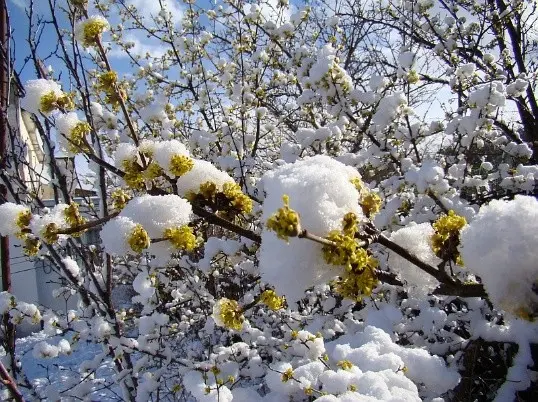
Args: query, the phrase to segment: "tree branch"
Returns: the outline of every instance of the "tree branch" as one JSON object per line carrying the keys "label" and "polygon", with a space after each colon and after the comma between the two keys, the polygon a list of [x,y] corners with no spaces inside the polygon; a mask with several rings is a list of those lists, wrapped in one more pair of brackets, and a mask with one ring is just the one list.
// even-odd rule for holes
{"label": "tree branch", "polygon": [[0,360],[0,373],[1,381],[9,390],[11,394],[15,401],[19,402],[23,402],[25,401],[22,394],[18,388],[16,383],[9,373],[6,368]]}

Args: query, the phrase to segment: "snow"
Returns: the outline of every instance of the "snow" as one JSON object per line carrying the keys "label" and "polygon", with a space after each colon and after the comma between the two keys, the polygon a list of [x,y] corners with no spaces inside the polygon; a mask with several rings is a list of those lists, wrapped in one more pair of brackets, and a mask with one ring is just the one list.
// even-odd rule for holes
{"label": "snow", "polygon": [[168,117],[166,113],[165,108],[168,102],[165,97],[160,97],[145,107],[140,110],[140,115],[141,119],[145,122],[153,123],[158,122],[162,122],[168,119]]}
{"label": "snow", "polygon": [[113,219],[106,223],[102,228],[100,234],[103,246],[106,252],[110,254],[114,254],[120,256],[128,254],[136,254],[129,245],[128,240],[131,233],[136,226],[135,222],[128,218],[123,216],[118,217]]}
{"label": "snow", "polygon": [[14,308],[14,301],[16,304],[16,300],[13,295],[6,291],[2,291],[1,293],[0,291],[0,313],[3,314],[7,313],[13,306]]}
{"label": "snow", "polygon": [[[434,234],[434,230],[430,223],[423,223],[421,224],[411,224],[392,233],[390,239],[397,244],[403,247],[424,262],[435,267],[442,261],[433,253],[430,238]],[[401,279],[405,281],[408,287],[408,293],[415,297],[424,297],[434,289],[438,285],[438,281],[432,276],[427,274],[411,262],[392,251],[389,251],[388,265],[390,269],[400,274]]]}
{"label": "snow", "polygon": [[[338,340],[327,345],[330,356],[337,361],[348,360],[364,372],[376,372],[388,370],[394,373],[400,372],[405,367],[405,376],[401,375],[408,382],[400,380],[400,388],[404,385],[409,390],[417,389],[415,384],[423,384],[427,393],[433,396],[437,396],[456,386],[459,381],[459,376],[455,368],[448,368],[445,363],[439,356],[431,355],[424,349],[408,348],[398,345],[392,341],[389,334],[376,327],[367,326],[364,331],[350,335],[346,335]],[[365,388],[359,388],[360,393],[364,393]]]}
{"label": "snow", "polygon": [[[68,336],[64,338],[57,336],[51,337],[43,332],[39,332],[17,340],[17,348],[21,363],[25,370],[25,374],[35,387],[41,399],[52,400],[68,399],[75,400],[85,397],[89,400],[114,400],[115,396],[113,392],[119,392],[118,385],[114,383],[114,375],[113,360],[107,358],[97,363],[95,375],[87,377],[83,370],[84,363],[101,355],[102,346],[82,341],[75,342]],[[28,394],[25,400],[37,400],[34,396]],[[81,386],[77,386],[85,376],[87,381]],[[46,356],[50,353],[53,355],[57,353],[57,357]]]}
{"label": "snow", "polygon": [[140,335],[145,335],[152,334],[157,331],[158,333],[159,327],[166,326],[169,322],[169,316],[165,314],[155,312],[150,316],[144,316],[140,317],[138,326]]}
{"label": "snow", "polygon": [[[99,245],[82,249],[86,261],[70,246],[86,239],[61,235],[56,242],[54,228],[66,229],[65,204],[43,209],[31,179],[11,180],[20,166],[7,159],[4,181],[28,208],[7,202],[0,205],[0,234],[24,238],[26,226],[46,243],[38,257],[62,266],[54,296],[84,293],[74,311],[51,311],[0,292],[0,310],[16,324],[43,324],[43,331],[17,341],[17,356],[37,393],[21,385],[27,400],[170,400],[230,402],[263,401],[441,401],[451,398],[474,341],[510,343],[516,347],[502,385],[489,391],[499,401],[517,399],[516,391],[528,389],[537,381],[531,345],[538,342],[537,246],[538,234],[537,166],[531,156],[537,145],[530,140],[524,110],[531,110],[527,93],[534,91],[535,73],[507,74],[503,66],[516,65],[511,49],[483,48],[492,36],[491,12],[483,13],[485,31],[476,29],[477,9],[470,3],[442,11],[433,0],[393,3],[395,9],[385,15],[398,28],[413,20],[414,37],[387,37],[386,48],[372,48],[367,40],[358,44],[358,58],[346,56],[346,36],[355,19],[346,9],[322,10],[314,3],[300,8],[288,0],[267,0],[259,4],[213,4],[199,16],[210,21],[200,33],[189,15],[168,7],[149,13],[144,0],[130,0],[129,11],[138,7],[149,34],[156,33],[179,50],[170,58],[150,43],[134,71],[121,71],[132,127],[124,113],[101,96],[114,94],[111,87],[90,98],[72,85],[76,112],[68,113],[56,104],[72,100],[59,85],[74,82],[64,68],[44,72],[49,79],[27,81],[22,106],[56,128],[56,149],[69,153],[69,136],[87,113],[94,137],[95,156],[128,173],[129,186],[111,169],[102,184],[109,194],[122,187],[131,200],[101,228],[102,248],[115,258],[101,258]],[[380,282],[371,296],[357,301],[342,300],[331,280],[342,274],[345,268],[324,263],[321,244],[294,235],[285,241],[266,228],[268,220],[283,204],[284,194],[300,218],[300,228],[322,237],[340,228],[345,213],[357,214],[361,241],[367,224],[434,268],[441,262],[431,249],[432,224],[447,209],[467,218],[459,248],[464,265],[442,267],[455,281],[483,284],[487,296],[474,298],[432,294],[439,282],[397,254],[378,245],[374,234],[366,246],[379,263],[379,269],[398,276],[404,287]],[[118,2],[110,2],[99,13],[111,18],[112,41],[104,46],[110,66],[91,48],[85,63],[90,93],[99,74],[118,64],[117,44],[140,47],[137,24],[117,16]],[[225,184],[239,183],[255,203],[250,214],[225,213],[201,201],[208,182],[222,192]],[[59,26],[74,31],[79,46],[90,47],[109,26],[105,19],[78,12]],[[372,219],[363,217],[359,192],[350,179],[360,179],[359,171],[365,178],[363,185],[383,199],[383,209]],[[167,230],[190,225],[198,241],[194,250],[179,250],[163,237]],[[526,20],[532,9],[526,2],[515,1],[499,17]],[[272,288],[287,301],[282,309],[272,310],[259,297]],[[355,67],[385,59],[384,68],[358,75]],[[193,205],[206,209],[213,219],[193,218]],[[113,295],[103,294],[108,273],[113,278]],[[262,241],[246,239],[237,227],[250,231]],[[417,37],[437,41],[433,49],[424,47]],[[35,154],[44,165],[54,156]],[[21,143],[20,156],[34,152]],[[104,214],[98,207],[89,222]],[[97,172],[100,165],[92,160],[90,170]],[[459,284],[443,288],[455,294]],[[483,54],[468,63],[467,55]],[[222,53],[223,40],[232,46]],[[248,28],[240,35],[237,23]],[[128,389],[136,383],[136,394]]]}
{"label": "snow", "polygon": [[133,161],[131,160],[138,161],[138,152],[137,147],[132,144],[123,142],[118,144],[114,156],[115,162],[115,166],[123,170],[123,163],[127,161]]}
{"label": "snow", "polygon": [[[55,224],[59,228],[64,228],[68,227],[65,217],[64,211],[69,205],[60,203],[56,205],[47,213],[41,216],[37,215],[33,215],[29,227],[33,233],[37,236],[44,237],[45,231],[50,224]],[[60,236],[61,239],[65,236]]]}
{"label": "snow", "polygon": [[261,398],[260,394],[256,391],[255,387],[250,387],[252,388],[234,388],[232,391],[233,398],[233,402],[251,402],[256,401],[261,399]]}
{"label": "snow", "polygon": [[[202,379],[202,373],[195,371],[190,371],[183,376],[183,384],[186,390],[190,392],[193,397],[199,402],[231,402],[233,398],[232,392],[225,386],[220,386],[217,391],[216,385],[213,379],[209,379],[207,386]],[[205,389],[209,386],[209,392]]]}
{"label": "snow", "polygon": [[177,155],[186,156],[190,155],[188,150],[184,144],[177,140],[169,140],[167,141],[163,141],[155,142],[153,149],[153,157],[156,162],[162,167],[169,176],[174,177],[174,175],[171,171],[171,163],[172,157]]}
{"label": "snow", "polygon": [[[106,251],[111,254],[122,255],[134,253],[128,243],[128,238],[137,225],[141,225],[152,240],[162,238],[166,229],[172,229],[186,225],[190,222],[192,210],[190,203],[178,196],[173,194],[154,196],[144,194],[129,201],[118,217],[111,220],[104,225],[101,231],[101,238]],[[162,242],[152,245],[151,251],[159,255],[163,253],[170,255],[169,242]]]}
{"label": "snow", "polygon": [[414,63],[416,56],[415,52],[405,51],[401,52],[398,56],[398,61],[400,66],[404,69],[408,69],[412,67]]}
{"label": "snow", "polygon": [[508,85],[507,84],[506,90],[507,94],[511,96],[516,97],[523,96],[529,84],[527,80],[525,80],[518,78],[513,82]]}
{"label": "snow", "polygon": [[41,341],[34,346],[33,352],[33,356],[36,358],[52,358],[57,357],[59,353],[59,349],[55,346],[50,344],[45,341]]}
{"label": "snow", "polygon": [[3,236],[14,236],[21,232],[21,228],[17,224],[17,220],[20,215],[29,212],[30,210],[28,207],[10,202],[6,202],[0,206],[0,234]]}
{"label": "snow", "polygon": [[222,190],[223,183],[231,183],[235,181],[227,173],[220,170],[210,162],[193,158],[194,165],[192,169],[177,180],[178,195],[185,196],[190,193],[198,193],[201,185],[207,182],[211,182],[217,185],[217,189]]}
{"label": "snow", "polygon": [[[350,180],[361,177],[356,170],[326,156],[315,156],[291,164],[287,164],[265,174],[261,181],[261,185],[266,194],[263,206],[262,221],[264,222],[282,206],[282,195],[289,195],[290,207],[299,213],[301,227],[319,236],[325,236],[332,230],[341,229],[341,220],[347,212],[354,212],[358,217],[362,217],[362,212],[359,206],[359,193]],[[288,243],[278,238],[274,232],[264,229],[262,233],[262,241],[260,255],[260,269],[263,280],[275,286],[278,294],[285,295],[288,301],[292,303],[302,298],[306,289],[311,286],[325,283],[342,272],[340,268],[324,263],[321,251],[321,245],[304,239],[290,238]],[[294,275],[289,275],[290,270]]]}
{"label": "snow", "polygon": [[[39,115],[41,111],[40,109],[41,105],[40,104],[42,96],[52,92],[57,96],[61,96],[63,93],[60,85],[54,81],[45,79],[28,80],[24,85],[25,97],[21,101],[21,107],[31,113]],[[51,113],[44,113],[47,115]]]}
{"label": "snow", "polygon": [[241,250],[242,244],[236,240],[228,239],[223,239],[215,237],[209,237],[205,243],[204,250],[204,257],[198,261],[198,268],[206,273],[210,272],[212,268],[211,265],[212,260],[218,253],[223,253],[229,256],[234,255]]}
{"label": "snow", "polygon": [[303,128],[298,130],[295,135],[302,147],[307,147],[311,145],[316,141],[320,142],[328,139],[332,137],[333,133],[329,127],[321,127],[317,129],[309,129]]}
{"label": "snow", "polygon": [[73,153],[69,151],[70,142],[65,138],[70,136],[71,132],[76,125],[81,122],[75,112],[70,112],[68,113],[59,115],[56,119],[56,127],[60,135],[57,135],[57,139],[59,148],[62,152],[72,157]]}
{"label": "snow", "polygon": [[512,201],[494,200],[480,209],[474,220],[462,230],[460,251],[466,268],[479,276],[492,302],[503,309],[513,314],[530,313],[538,311],[538,297],[533,288],[536,281],[536,262],[538,258],[538,201],[535,197],[516,195]]}
{"label": "snow", "polygon": [[474,73],[476,68],[475,64],[471,63],[467,63],[460,66],[456,69],[455,74],[456,77],[461,80],[471,78]]}
{"label": "snow", "polygon": [[153,296],[155,292],[155,288],[153,283],[151,279],[146,271],[142,271],[136,276],[133,282],[133,287],[136,292],[143,298],[148,299]]}
{"label": "snow", "polygon": [[297,336],[291,343],[291,349],[293,354],[297,356],[307,357],[311,360],[315,360],[321,357],[325,352],[325,348],[323,340],[321,337],[317,337],[313,334],[305,330],[297,331]]}
{"label": "snow", "polygon": [[75,278],[79,277],[80,273],[80,268],[77,263],[74,259],[70,257],[67,257],[61,260],[64,266]]}
{"label": "snow", "polygon": [[450,187],[447,180],[444,177],[444,172],[437,162],[432,160],[424,160],[420,167],[414,165],[409,167],[406,171],[405,176],[405,180],[410,183],[415,185],[420,193],[423,193],[430,189],[436,192],[441,193],[448,191]]}
{"label": "snow", "polygon": [[120,216],[129,218],[134,222],[142,225],[151,238],[159,238],[163,236],[165,229],[179,227],[187,224],[191,221],[192,208],[189,202],[179,196],[171,194],[165,195],[153,196],[146,194],[130,200],[120,214]]}

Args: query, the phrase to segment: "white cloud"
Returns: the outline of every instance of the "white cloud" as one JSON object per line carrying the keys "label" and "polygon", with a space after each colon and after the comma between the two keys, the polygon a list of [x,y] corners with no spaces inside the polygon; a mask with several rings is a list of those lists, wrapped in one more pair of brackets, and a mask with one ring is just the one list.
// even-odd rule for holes
{"label": "white cloud", "polygon": [[[184,16],[183,9],[177,0],[172,0],[146,1],[148,0],[125,0],[126,6],[134,6],[138,11],[146,28],[154,27],[153,18],[158,16],[163,9],[171,13],[171,19],[173,24],[178,25]],[[154,58],[158,58],[165,54],[167,47],[157,39],[152,37],[148,37],[146,31],[137,28],[124,32],[123,43],[131,42],[134,46],[129,50],[131,54],[144,57],[148,53]],[[113,44],[110,56],[116,58],[123,58],[127,57],[125,50]],[[108,18],[109,22],[112,26],[121,23],[120,19],[111,7],[111,13]],[[89,14],[98,13],[96,10],[90,7]],[[128,22],[123,25],[127,28],[131,25]]]}
{"label": "white cloud", "polygon": [[[40,0],[36,1],[34,0],[33,7],[35,13],[42,13],[49,10],[49,3],[45,0]],[[18,8],[23,11],[29,8],[31,1],[29,0],[9,0],[9,2]],[[67,0],[59,0],[55,3],[57,8],[62,7],[67,7]]]}
{"label": "white cloud", "polygon": [[[138,0],[127,0],[126,3],[134,6],[140,11],[142,16],[152,17],[157,16],[162,9],[158,1]],[[183,16],[183,10],[180,5],[178,1],[170,0],[160,0],[162,4],[167,11],[171,13],[174,24],[178,24],[181,20]]]}
{"label": "white cloud", "polygon": [[21,10],[25,10],[27,6],[28,1],[22,0],[10,0],[10,4],[11,3],[15,6],[21,9]]}

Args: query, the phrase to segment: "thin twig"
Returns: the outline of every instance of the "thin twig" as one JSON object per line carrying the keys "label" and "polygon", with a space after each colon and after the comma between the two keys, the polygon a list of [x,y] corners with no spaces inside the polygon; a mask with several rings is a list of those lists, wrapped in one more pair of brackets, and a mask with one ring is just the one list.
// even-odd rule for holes
{"label": "thin twig", "polygon": [[215,214],[208,211],[201,207],[197,206],[193,204],[192,207],[195,214],[203,218],[206,218],[207,222],[211,224],[214,224],[223,228],[231,231],[241,236],[249,239],[259,244],[261,243],[261,236],[252,231],[253,230],[246,229],[227,220],[222,218]]}
{"label": "thin twig", "polygon": [[456,280],[446,273],[426,263],[404,248],[380,234],[376,238],[376,242],[384,246],[412,263],[425,272],[437,279],[440,283],[440,287],[433,292],[436,294],[451,295],[465,297],[488,297],[481,284],[465,284]]}
{"label": "thin twig", "polygon": [[116,212],[110,214],[102,218],[96,219],[83,224],[68,228],[63,229],[59,229],[54,232],[57,234],[71,234],[80,232],[89,229],[99,226],[118,216],[120,212],[116,210]]}
{"label": "thin twig", "polygon": [[299,232],[298,237],[301,238],[305,238],[326,246],[336,247],[336,243],[332,241],[322,237],[313,234],[309,232],[305,229],[304,229]]}

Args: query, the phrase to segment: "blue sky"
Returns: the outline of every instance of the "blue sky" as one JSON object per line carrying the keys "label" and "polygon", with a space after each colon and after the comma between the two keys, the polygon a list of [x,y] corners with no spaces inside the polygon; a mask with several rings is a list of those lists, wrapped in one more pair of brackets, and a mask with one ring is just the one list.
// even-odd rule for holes
{"label": "blue sky", "polygon": [[[12,48],[15,52],[15,64],[17,71],[21,73],[21,78],[23,82],[29,79],[36,78],[36,74],[32,62],[26,64],[23,69],[24,59],[29,53],[29,48],[27,43],[29,23],[26,8],[30,5],[30,0],[8,0],[8,9],[13,37]],[[53,51],[57,43],[57,38],[52,26],[48,24],[44,29],[39,50],[39,54],[46,66],[51,65],[58,74],[62,68],[62,63],[54,58],[47,58],[48,54]],[[129,34],[125,38],[134,42],[142,52],[148,51],[153,54],[159,51],[158,45],[149,41],[144,34]],[[144,12],[145,16],[156,15],[160,10],[159,1],[135,0],[126,0],[126,4],[132,4]],[[175,22],[179,22],[182,16],[181,2],[174,0],[164,0],[172,14]],[[49,15],[49,7],[48,0],[34,0],[35,15]],[[110,55],[115,61],[115,69],[121,71],[123,54],[113,51]],[[57,5],[65,4],[67,0],[56,0]],[[67,26],[68,20],[59,21],[61,25]],[[95,14],[90,5],[89,14]],[[58,12],[57,16],[64,17],[64,13]],[[112,25],[120,21],[110,21]],[[126,72],[129,68],[125,64]]]}
{"label": "blue sky", "polygon": [[[31,0],[8,0],[8,10],[13,40],[12,43],[12,49],[15,53],[15,68],[21,75],[22,83],[29,79],[36,78],[36,75],[32,61],[24,65],[24,60],[29,54],[29,49],[27,40],[28,36],[29,21],[25,9],[29,4]],[[56,38],[49,26],[43,33],[41,44],[41,49],[40,54],[45,55],[53,49],[56,44]],[[34,7],[37,13],[48,9],[48,0],[35,0]],[[45,61],[45,65],[51,64],[55,67],[59,68],[60,64],[54,60]]]}

